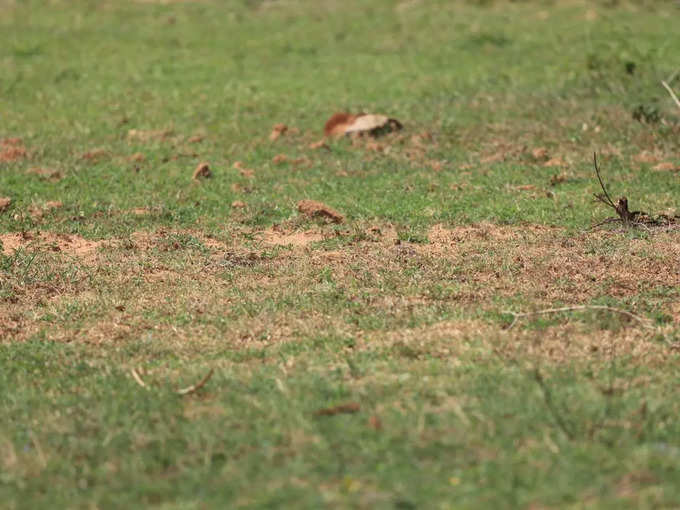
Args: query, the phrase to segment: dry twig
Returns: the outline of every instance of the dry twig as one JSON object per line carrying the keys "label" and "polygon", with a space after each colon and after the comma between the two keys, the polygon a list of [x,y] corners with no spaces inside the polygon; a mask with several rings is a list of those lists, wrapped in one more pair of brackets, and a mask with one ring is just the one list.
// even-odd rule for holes
{"label": "dry twig", "polygon": [[[203,387],[213,375],[214,369],[211,368],[205,376],[198,382],[188,387],[176,390],[175,393],[182,395],[186,395],[194,392]],[[144,382],[136,368],[131,368],[131,374],[133,378],[142,388],[149,389],[149,386]]]}
{"label": "dry twig", "polygon": [[205,376],[197,383],[188,387],[180,389],[175,392],[180,395],[186,395],[192,393],[196,391],[205,385],[212,376],[215,370],[211,368]]}
{"label": "dry twig", "polygon": [[511,329],[516,323],[518,319],[527,317],[571,311],[586,310],[602,310],[620,314],[635,320],[647,329],[656,329],[643,318],[625,310],[603,305],[577,305],[558,308],[553,308],[541,310],[533,312],[522,313],[518,313],[510,311],[503,312],[513,316],[513,321],[507,329]]}

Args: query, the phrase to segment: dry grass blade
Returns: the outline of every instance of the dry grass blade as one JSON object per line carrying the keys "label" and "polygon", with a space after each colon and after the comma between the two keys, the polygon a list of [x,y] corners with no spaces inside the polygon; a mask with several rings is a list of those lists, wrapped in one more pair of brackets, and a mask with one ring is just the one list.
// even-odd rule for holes
{"label": "dry grass blade", "polygon": [[197,383],[188,387],[177,390],[176,393],[180,395],[186,395],[194,392],[203,387],[208,381],[212,376],[215,370],[211,368],[205,376]]}
{"label": "dry grass blade", "polygon": [[680,101],[670,86],[666,81],[662,80],[661,83],[663,87],[667,90],[677,106],[680,108]]}
{"label": "dry grass blade", "polygon": [[533,312],[519,313],[508,311],[504,312],[513,316],[513,321],[507,329],[511,329],[516,323],[518,319],[534,316],[582,310],[602,310],[620,314],[628,317],[640,323],[644,328],[651,329],[656,329],[649,324],[647,320],[626,310],[602,305],[577,305],[575,306],[571,306],[546,309]]}
{"label": "dry grass blade", "polygon": [[131,374],[134,380],[143,388],[148,389],[148,387],[141,377],[136,368],[132,368],[131,370]]}

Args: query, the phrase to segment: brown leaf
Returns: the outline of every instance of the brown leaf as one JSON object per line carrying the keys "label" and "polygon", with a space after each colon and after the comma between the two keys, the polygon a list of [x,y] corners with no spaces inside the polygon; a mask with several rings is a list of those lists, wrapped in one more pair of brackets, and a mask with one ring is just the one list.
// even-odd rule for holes
{"label": "brown leaf", "polygon": [[270,141],[274,141],[276,140],[283,135],[288,131],[288,126],[282,123],[279,123],[274,126],[269,138]]}
{"label": "brown leaf", "polygon": [[8,197],[0,197],[0,212],[3,212],[7,210],[11,204],[12,200]]}
{"label": "brown leaf", "polygon": [[344,216],[331,208],[320,202],[312,200],[301,200],[297,205],[299,212],[310,217],[322,217],[327,218],[336,223],[342,223],[344,220]]}
{"label": "brown leaf", "polygon": [[348,413],[357,413],[360,409],[360,404],[355,402],[352,402],[318,410],[314,414],[314,416],[331,416],[339,414]]}
{"label": "brown leaf", "polygon": [[202,178],[209,178],[213,175],[209,167],[209,163],[203,162],[199,163],[194,172],[192,177],[194,180],[198,180]]}

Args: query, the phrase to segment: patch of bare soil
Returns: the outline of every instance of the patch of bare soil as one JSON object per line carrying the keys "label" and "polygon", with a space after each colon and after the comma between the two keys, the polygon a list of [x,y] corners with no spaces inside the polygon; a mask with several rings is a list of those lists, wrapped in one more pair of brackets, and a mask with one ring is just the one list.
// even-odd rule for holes
{"label": "patch of bare soil", "polygon": [[461,279],[466,282],[478,284],[479,297],[495,295],[524,295],[532,301],[541,300],[577,303],[602,294],[619,297],[630,296],[646,290],[668,286],[672,287],[680,284],[680,240],[670,232],[657,233],[651,240],[636,239],[626,240],[625,249],[606,248],[609,241],[616,242],[615,233],[594,232],[573,238],[566,237],[561,229],[537,225],[505,226],[484,224],[448,229],[440,225],[434,226],[429,233],[430,244],[415,247],[419,253],[459,264],[462,270]]}
{"label": "patch of bare soil", "polygon": [[60,252],[87,260],[91,260],[101,242],[95,241],[87,240],[77,235],[61,234],[57,234],[49,232],[40,232],[36,233],[26,232],[21,233],[12,233],[0,234],[4,254],[9,256],[19,249],[35,249],[48,250],[54,252]]}
{"label": "patch of bare soil", "polygon": [[286,232],[285,230],[275,227],[266,230],[260,234],[261,238],[265,243],[273,245],[284,246],[304,247],[313,242],[320,241],[324,239],[323,233],[316,231],[308,231]]}

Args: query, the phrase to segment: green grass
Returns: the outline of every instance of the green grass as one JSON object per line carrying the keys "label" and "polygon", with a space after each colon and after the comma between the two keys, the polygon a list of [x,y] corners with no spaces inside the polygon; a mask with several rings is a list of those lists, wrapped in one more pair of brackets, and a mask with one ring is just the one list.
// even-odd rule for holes
{"label": "green grass", "polygon": [[[0,233],[24,235],[20,249],[0,255],[0,497],[2,508],[656,508],[680,505],[677,344],[679,335],[677,230],[584,230],[611,214],[591,197],[599,191],[590,160],[596,150],[612,197],[627,196],[632,208],[660,214],[677,208],[678,172],[653,169],[658,162],[678,163],[679,112],[660,84],[677,68],[676,6],[671,2],[464,2],[322,1],[58,2],[0,0],[0,140],[20,136],[28,157],[0,159],[0,195],[13,201],[0,215]],[[333,111],[385,112],[404,122],[404,132],[381,137],[382,152],[346,139],[328,141],[329,149],[310,149]],[[633,311],[644,323],[593,309],[513,320],[510,312],[572,305],[604,305]],[[305,198],[322,201],[346,215],[342,226],[304,219],[295,204]],[[318,236],[302,247],[268,244],[262,236],[280,231]],[[197,381],[212,367],[214,375],[204,387],[184,397],[174,391]],[[530,153],[541,146],[564,164],[546,167]],[[195,183],[191,173],[202,160],[210,164],[214,177]],[[358,412],[321,416],[320,410],[357,402]],[[280,121],[295,129],[271,143],[268,133]],[[83,239],[100,242],[85,254],[71,247]],[[130,370],[141,367],[148,389],[135,382]],[[48,200],[64,204],[38,216]],[[279,153],[303,162],[273,163]],[[255,174],[243,176],[234,165],[238,160]],[[36,167],[59,172],[59,178],[37,174]],[[450,237],[435,239],[439,223]],[[656,160],[639,161],[643,150]]]}

